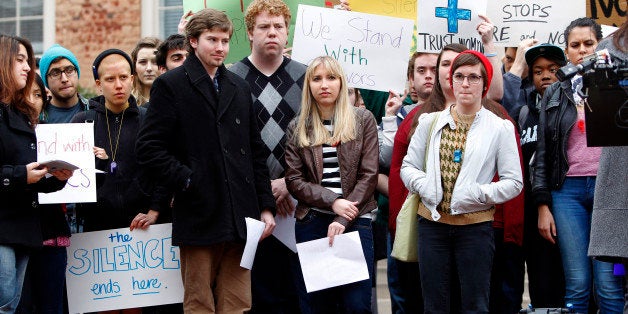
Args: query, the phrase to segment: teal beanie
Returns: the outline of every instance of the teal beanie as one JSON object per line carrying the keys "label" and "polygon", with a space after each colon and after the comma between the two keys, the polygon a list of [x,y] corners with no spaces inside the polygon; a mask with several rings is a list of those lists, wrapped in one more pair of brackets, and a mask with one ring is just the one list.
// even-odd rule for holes
{"label": "teal beanie", "polygon": [[78,77],[80,78],[80,69],[78,61],[75,55],[69,50],[63,47],[58,44],[55,44],[44,52],[40,60],[39,66],[42,79],[45,86],[48,87],[47,76],[49,67],[53,60],[57,59],[58,57],[62,57],[67,59],[73,64],[76,69]]}

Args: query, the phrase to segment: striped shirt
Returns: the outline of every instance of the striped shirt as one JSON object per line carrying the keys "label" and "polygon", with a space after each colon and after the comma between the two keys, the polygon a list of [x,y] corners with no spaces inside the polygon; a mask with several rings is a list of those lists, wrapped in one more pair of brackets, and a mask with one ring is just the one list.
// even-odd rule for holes
{"label": "striped shirt", "polygon": [[[323,155],[323,175],[321,185],[339,195],[342,195],[342,191],[340,175],[340,171],[337,152],[337,147],[324,144],[322,145]],[[331,134],[333,131],[333,124],[328,120],[324,120],[323,122],[325,126]]]}

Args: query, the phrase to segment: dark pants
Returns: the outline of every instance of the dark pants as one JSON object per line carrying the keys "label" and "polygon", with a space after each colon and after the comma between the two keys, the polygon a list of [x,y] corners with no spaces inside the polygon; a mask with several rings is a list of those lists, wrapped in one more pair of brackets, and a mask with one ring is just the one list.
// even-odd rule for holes
{"label": "dark pants", "polygon": [[[344,233],[358,231],[362,247],[369,273],[369,279],[357,282],[310,293],[306,292],[304,281],[302,276],[300,277],[299,288],[299,299],[302,313],[324,314],[329,313],[371,313],[371,299],[372,287],[374,251],[373,244],[373,239],[371,227],[371,219],[365,218],[358,218]],[[333,221],[334,216],[327,214],[317,212],[312,210],[305,218],[296,222],[295,231],[297,243],[323,238],[327,236],[328,227]]]}
{"label": "dark pants", "polygon": [[504,243],[504,228],[493,228],[495,241],[495,251],[491,279],[490,308],[490,313],[502,313],[507,314],[518,313],[521,308],[522,298],[524,290],[525,265],[523,249],[514,243]]}
{"label": "dark pants", "polygon": [[461,311],[465,313],[488,313],[489,309],[490,275],[495,248],[492,222],[485,222],[476,224],[456,226],[430,221],[424,218],[419,218],[419,261],[425,313],[450,313],[450,298],[452,271],[456,267],[459,281]]}
{"label": "dark pants", "polygon": [[529,293],[531,304],[536,308],[560,308],[564,306],[565,284],[562,264],[559,250],[557,245],[549,242],[540,235],[538,228],[538,211],[536,207],[532,206],[532,199],[526,199],[525,217],[524,226],[524,239],[523,246],[525,259],[527,267]]}
{"label": "dark pants", "polygon": [[26,272],[26,281],[24,284],[23,296],[18,309],[17,313],[36,313],[55,314],[64,312],[64,299],[65,273],[67,262],[67,252],[65,247],[56,247],[46,246],[39,250],[35,251],[31,254],[28,266]]}
{"label": "dark pants", "polygon": [[296,276],[291,270],[293,268],[292,264],[299,263],[295,253],[294,253],[272,235],[259,243],[257,249],[253,267],[251,273],[252,299],[252,308],[250,313],[255,314],[260,314],[264,313],[273,314],[290,314],[299,312],[299,306],[296,285],[297,281]]}
{"label": "dark pants", "polygon": [[393,239],[389,234],[388,239],[388,249],[387,272],[388,286],[390,295],[392,314],[419,313],[423,313],[423,303],[421,287],[420,271],[418,262],[402,262],[389,255],[392,249]]}

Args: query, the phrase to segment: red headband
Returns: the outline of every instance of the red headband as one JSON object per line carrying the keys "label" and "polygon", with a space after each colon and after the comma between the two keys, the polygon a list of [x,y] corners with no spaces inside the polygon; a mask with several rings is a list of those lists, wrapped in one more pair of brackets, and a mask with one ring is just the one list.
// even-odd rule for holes
{"label": "red headband", "polygon": [[[452,63],[453,64],[457,58],[464,54],[471,54],[479,58],[485,69],[487,74],[487,83],[483,92],[482,97],[485,97],[488,91],[493,75],[493,68],[490,62],[484,54],[480,52],[473,50],[465,50],[458,55],[454,59]],[[452,65],[449,75],[449,80],[450,86],[453,90],[453,73],[454,69]]]}

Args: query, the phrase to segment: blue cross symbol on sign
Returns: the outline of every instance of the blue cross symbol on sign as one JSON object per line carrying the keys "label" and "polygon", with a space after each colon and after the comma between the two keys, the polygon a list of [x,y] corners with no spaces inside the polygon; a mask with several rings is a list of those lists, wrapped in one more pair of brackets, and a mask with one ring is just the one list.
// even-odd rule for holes
{"label": "blue cross symbol on sign", "polygon": [[448,30],[449,33],[458,33],[458,20],[471,20],[471,11],[467,9],[458,9],[458,0],[448,0],[448,8],[440,7],[435,7],[435,16],[441,18],[447,18]]}

